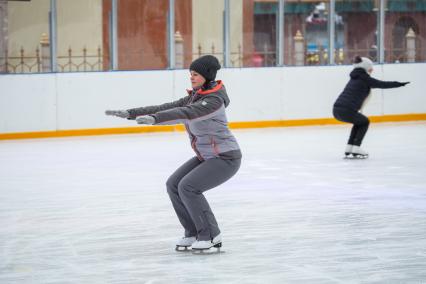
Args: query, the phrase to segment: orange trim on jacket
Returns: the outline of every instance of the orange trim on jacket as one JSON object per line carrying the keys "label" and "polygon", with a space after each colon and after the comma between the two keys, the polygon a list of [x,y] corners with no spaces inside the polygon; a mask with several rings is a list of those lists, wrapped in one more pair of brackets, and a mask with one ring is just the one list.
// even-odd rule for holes
{"label": "orange trim on jacket", "polygon": [[[223,84],[222,80],[218,80],[216,81],[217,85],[213,88],[208,90],[203,91],[201,88],[196,91],[196,94],[204,95],[212,93],[217,91],[220,90],[223,85]],[[186,89],[188,95],[191,95],[193,91],[194,90],[188,89]]]}
{"label": "orange trim on jacket", "polygon": [[222,87],[223,86],[223,82],[220,80],[218,80],[217,82],[216,80],[217,84],[214,88],[207,90],[203,91],[202,89],[200,89],[196,92],[201,95],[204,95],[212,93],[219,91]]}

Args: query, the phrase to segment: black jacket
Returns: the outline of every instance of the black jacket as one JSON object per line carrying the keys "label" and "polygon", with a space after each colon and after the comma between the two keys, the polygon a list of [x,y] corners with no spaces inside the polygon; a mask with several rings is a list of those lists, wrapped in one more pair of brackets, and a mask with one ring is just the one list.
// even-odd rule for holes
{"label": "black jacket", "polygon": [[339,96],[334,104],[335,107],[342,107],[351,109],[357,111],[361,108],[364,101],[370,93],[371,88],[379,88],[383,89],[400,87],[405,85],[401,83],[396,81],[381,81],[371,77],[363,68],[355,68],[350,74],[350,80],[345,87],[343,91]]}

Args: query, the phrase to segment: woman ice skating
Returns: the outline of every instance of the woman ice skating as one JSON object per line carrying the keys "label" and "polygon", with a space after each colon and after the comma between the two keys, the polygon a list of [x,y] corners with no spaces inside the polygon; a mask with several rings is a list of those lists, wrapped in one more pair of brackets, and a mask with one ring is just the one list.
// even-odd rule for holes
{"label": "woman ice skating", "polygon": [[170,125],[183,123],[189,136],[191,145],[196,155],[181,166],[169,177],[166,184],[168,193],[177,216],[184,229],[184,237],[177,241],[176,250],[187,250],[190,246],[194,252],[208,250],[213,247],[220,248],[222,244],[221,234],[215,217],[203,193],[223,183],[235,175],[240,166],[242,155],[238,144],[235,138],[228,128],[225,110],[230,101],[222,81],[215,81],[216,73],[221,67],[217,58],[209,55],[198,58],[190,64],[190,77],[192,90],[188,90],[188,95],[176,101],[155,106],[150,106],[124,110],[108,110],[105,114],[136,120],[138,124],[157,125]]}
{"label": "woman ice skating", "polygon": [[373,70],[373,63],[369,58],[356,56],[354,62],[354,68],[350,75],[350,79],[343,91],[339,96],[334,104],[333,111],[333,115],[337,120],[353,124],[353,125],[345,151],[345,157],[350,158],[367,158],[369,154],[360,147],[369,126],[369,119],[364,115],[359,112],[370,93],[371,88],[382,88],[380,89],[394,88],[404,86],[410,82],[382,81],[369,77]]}

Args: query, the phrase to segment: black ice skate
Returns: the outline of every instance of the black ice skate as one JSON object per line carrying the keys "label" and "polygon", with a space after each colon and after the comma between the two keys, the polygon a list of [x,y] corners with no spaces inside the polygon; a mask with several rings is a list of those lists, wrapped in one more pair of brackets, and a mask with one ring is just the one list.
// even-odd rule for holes
{"label": "black ice skate", "polygon": [[192,252],[195,254],[206,254],[217,253],[221,253],[221,249],[222,245],[221,235],[219,233],[219,235],[212,239],[213,240],[203,241],[197,241],[192,244]]}

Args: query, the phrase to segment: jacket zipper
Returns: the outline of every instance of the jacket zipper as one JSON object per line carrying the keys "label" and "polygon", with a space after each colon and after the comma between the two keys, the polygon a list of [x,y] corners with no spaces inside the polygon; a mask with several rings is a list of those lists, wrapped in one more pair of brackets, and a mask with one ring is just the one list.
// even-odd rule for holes
{"label": "jacket zipper", "polygon": [[219,151],[217,147],[217,145],[213,137],[209,138],[211,139],[211,144],[213,148],[213,152],[218,156],[219,155]]}
{"label": "jacket zipper", "polygon": [[195,135],[193,135],[189,128],[189,126],[185,124],[185,127],[188,133],[190,134],[191,138],[191,146],[195,152],[199,160],[203,161],[204,160],[201,155],[196,146],[196,143],[197,139]]}

